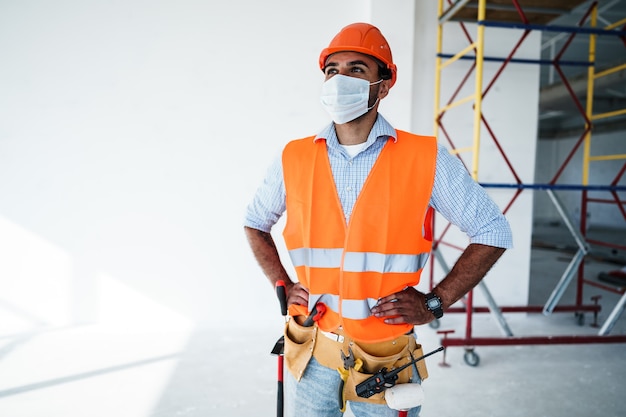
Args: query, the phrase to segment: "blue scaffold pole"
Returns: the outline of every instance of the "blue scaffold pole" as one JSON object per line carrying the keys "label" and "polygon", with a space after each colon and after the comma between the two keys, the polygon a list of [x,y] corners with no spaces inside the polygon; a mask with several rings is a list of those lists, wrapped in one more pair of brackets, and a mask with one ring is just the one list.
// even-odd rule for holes
{"label": "blue scaffold pole", "polygon": [[524,189],[553,190],[576,190],[581,191],[585,190],[590,191],[626,191],[626,186],[616,185],[586,185],[564,184],[529,184],[507,183],[481,183],[479,184],[485,188],[501,188]]}

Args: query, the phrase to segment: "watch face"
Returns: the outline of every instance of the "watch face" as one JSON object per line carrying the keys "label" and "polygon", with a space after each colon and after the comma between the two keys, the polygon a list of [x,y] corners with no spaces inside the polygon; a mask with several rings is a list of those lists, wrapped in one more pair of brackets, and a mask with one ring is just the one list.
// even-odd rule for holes
{"label": "watch face", "polygon": [[432,309],[435,309],[440,307],[440,302],[435,298],[431,298],[433,299],[429,299],[427,303],[428,307]]}

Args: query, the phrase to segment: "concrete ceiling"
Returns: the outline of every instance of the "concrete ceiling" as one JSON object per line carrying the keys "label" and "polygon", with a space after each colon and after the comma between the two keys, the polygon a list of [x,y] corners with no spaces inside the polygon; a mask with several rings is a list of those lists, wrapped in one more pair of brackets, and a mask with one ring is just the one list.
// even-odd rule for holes
{"label": "concrete ceiling", "polygon": [[[581,134],[584,128],[585,120],[565,84],[553,65],[543,65],[541,69],[541,83],[539,125],[539,139],[550,139]],[[593,91],[593,113],[597,114],[626,108],[626,68],[607,76],[595,79]],[[613,35],[598,35],[596,39],[596,55],[594,68],[596,73],[615,66],[626,64],[626,39]],[[582,106],[586,106],[588,82],[588,66],[579,66],[561,65],[561,69]],[[597,27],[602,28],[626,18],[626,0],[599,0],[598,5],[598,16]],[[580,33],[575,35],[561,57],[561,61],[590,62],[589,47],[590,35]],[[571,33],[544,31],[542,35],[542,60],[553,60],[570,38]],[[571,10],[551,20],[550,25],[575,27],[588,11],[592,1],[585,1]],[[596,132],[605,131],[626,130],[626,115],[596,120],[593,125]],[[588,18],[584,27],[591,27]]]}
{"label": "concrete ceiling", "polygon": [[[585,126],[585,112],[588,87],[588,79],[590,34],[569,32],[561,30],[542,30],[541,70],[539,118],[539,139],[550,139],[583,134]],[[530,25],[548,25],[554,28],[558,26],[572,28],[583,22],[582,28],[591,28],[590,18],[584,19],[595,0],[516,0]],[[626,68],[607,76],[595,80],[593,90],[593,113],[597,114],[626,108]],[[613,35],[597,35],[596,40],[596,52],[594,67],[596,73],[621,64],[626,64],[626,38]],[[521,24],[520,14],[512,0],[487,0],[485,21]],[[626,0],[598,0],[596,29],[600,29],[626,18]],[[478,0],[457,0],[444,12],[444,17],[454,21],[476,22]],[[594,132],[605,131],[626,130],[626,115],[593,121]],[[564,51],[559,61],[563,77],[551,63],[564,47]],[[564,76],[582,107],[582,114],[564,81]],[[565,65],[566,61],[579,65]],[[625,29],[623,23],[619,29]]]}

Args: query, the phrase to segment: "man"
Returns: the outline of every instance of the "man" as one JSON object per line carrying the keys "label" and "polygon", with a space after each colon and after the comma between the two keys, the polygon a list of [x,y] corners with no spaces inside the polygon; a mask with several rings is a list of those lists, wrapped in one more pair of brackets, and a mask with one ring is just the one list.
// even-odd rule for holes
{"label": "man", "polygon": [[[413,327],[429,323],[476,286],[512,242],[510,227],[499,209],[478,184],[472,180],[458,159],[452,156],[432,138],[395,130],[378,112],[378,107],[395,83],[397,72],[388,43],[376,27],[361,22],[344,27],[321,53],[319,63],[325,77],[320,101],[334,121],[318,135],[290,142],[283,151],[282,158],[273,165],[248,208],[244,228],[252,250],[264,273],[274,286],[279,279],[285,282],[290,316],[285,333],[285,359],[289,374],[287,378],[288,410],[296,417],[342,416],[346,399],[356,417],[396,416],[398,412],[386,406],[384,392],[365,399],[355,393],[355,386],[383,367],[391,370],[421,355]],[[430,221],[433,208],[469,235],[470,243],[447,276],[427,295],[414,289],[431,248]],[[297,282],[291,279],[282,264],[270,232],[272,227],[286,211],[284,239],[297,275]],[[398,383],[419,383],[428,375],[422,360],[418,366],[407,367],[399,376]],[[316,307],[324,307],[312,326],[302,325]],[[418,416],[420,409],[419,405],[409,411],[409,416]]]}

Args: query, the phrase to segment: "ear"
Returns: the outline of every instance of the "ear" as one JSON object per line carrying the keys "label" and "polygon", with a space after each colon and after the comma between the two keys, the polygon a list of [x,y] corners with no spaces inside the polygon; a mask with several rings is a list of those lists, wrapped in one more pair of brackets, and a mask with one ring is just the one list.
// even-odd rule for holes
{"label": "ear", "polygon": [[380,83],[378,91],[378,98],[381,99],[385,98],[388,95],[390,87],[391,80],[384,80]]}

